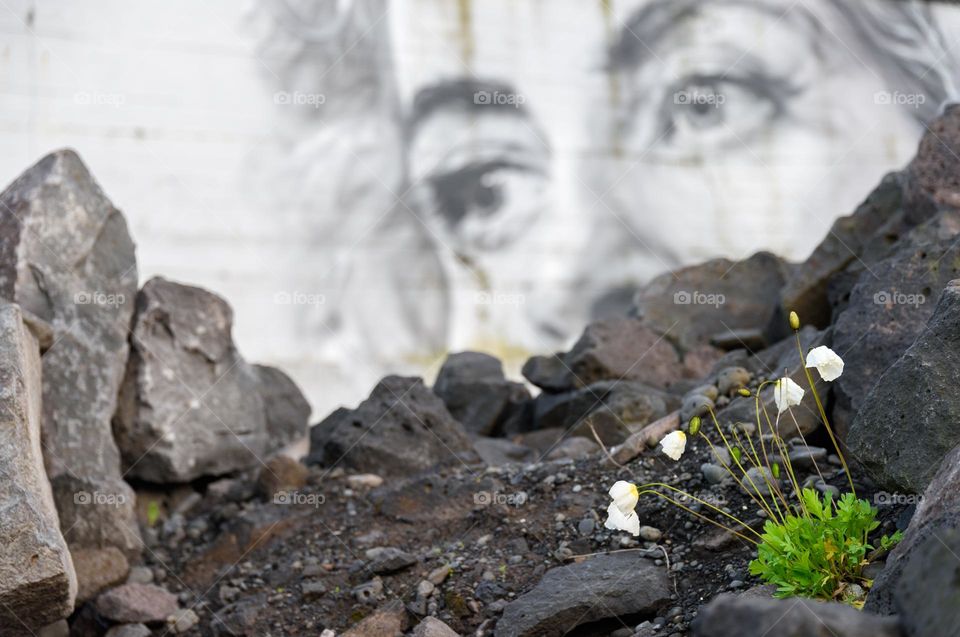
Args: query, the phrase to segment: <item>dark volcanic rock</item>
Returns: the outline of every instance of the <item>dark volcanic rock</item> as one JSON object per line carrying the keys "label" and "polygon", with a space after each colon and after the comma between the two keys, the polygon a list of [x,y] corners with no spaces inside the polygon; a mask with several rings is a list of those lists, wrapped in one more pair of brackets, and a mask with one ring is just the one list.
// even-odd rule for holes
{"label": "dark volcanic rock", "polygon": [[[42,359],[44,456],[67,541],[74,547],[116,546],[132,557],[139,552],[141,545],[134,514],[134,492],[121,480],[120,457],[110,427],[128,350],[127,336],[136,293],[137,277],[135,250],[123,216],[106,197],[78,156],[73,151],[63,150],[44,157],[0,194],[0,297],[19,303],[31,324],[42,325],[51,332],[52,343]],[[88,492],[109,495],[118,503],[106,516],[103,507],[77,505],[74,500],[76,481],[84,483]]]}
{"label": "dark volcanic rock", "polygon": [[461,424],[454,420],[439,397],[427,388],[420,378],[389,376],[380,381],[369,397],[354,410],[339,409],[311,430],[310,460],[328,465],[338,464],[357,471],[369,471],[385,477],[408,476],[434,467],[476,460],[476,454]]}
{"label": "dark volcanic rock", "polygon": [[581,388],[602,381],[633,381],[664,389],[683,377],[684,372],[676,352],[670,342],[637,320],[627,317],[606,319],[589,324],[576,344],[564,357],[564,362],[571,374],[571,388]]}
{"label": "dark volcanic rock", "polygon": [[29,621],[29,628],[38,628],[67,616],[72,612],[77,590],[77,583],[70,554],[60,530],[50,486],[44,469],[41,448],[41,363],[36,340],[23,324],[20,308],[3,302],[0,306],[0,411],[3,415],[3,425],[0,429],[0,466],[2,473],[0,484],[0,618],[5,627],[18,627]]}
{"label": "dark volcanic rock", "polygon": [[559,394],[540,394],[534,403],[533,423],[535,429],[554,428],[570,429],[580,423],[594,412],[602,410],[613,415],[619,420],[632,425],[642,425],[662,417],[676,405],[678,399],[654,388],[633,382],[601,381],[582,389]]}
{"label": "dark volcanic rock", "polygon": [[462,352],[449,355],[442,367],[435,382],[434,391],[444,402],[453,417],[471,433],[488,436],[500,433],[499,428],[531,397],[524,384],[506,381],[500,361],[494,357],[479,352]]}
{"label": "dark volcanic rock", "polygon": [[[956,486],[960,481],[960,446],[946,456],[941,463],[938,471],[922,495],[902,540],[888,556],[884,570],[876,578],[865,606],[867,610],[884,614],[896,613],[895,597],[902,581],[912,586],[915,582],[903,574],[907,563],[922,563],[929,549],[937,538],[944,538],[955,530],[960,528],[960,490]],[[950,560],[946,560],[936,571],[951,567]]]}
{"label": "dark volcanic rock", "polygon": [[937,212],[946,208],[960,208],[960,105],[950,105],[928,128],[919,145],[917,154],[905,171],[904,206],[909,216],[909,221],[915,224],[927,219]]}
{"label": "dark volcanic rock", "polygon": [[807,259],[789,275],[781,293],[781,302],[784,315],[795,310],[804,323],[824,328],[829,325],[833,310],[828,293],[828,283],[861,256],[867,243],[888,226],[895,224],[901,209],[901,177],[897,174],[888,174],[853,214],[837,219],[828,233]]}
{"label": "dark volcanic rock", "polygon": [[[253,365],[253,369],[259,380],[259,390],[264,406],[268,439],[288,442],[303,438],[309,432],[309,419],[311,412],[311,407],[300,389],[292,379],[280,369],[263,365]],[[271,443],[271,447],[277,447],[277,443]]]}
{"label": "dark volcanic rock", "polygon": [[[642,322],[686,352],[730,331],[749,329],[766,330],[779,310],[779,295],[788,271],[786,263],[770,253],[760,252],[743,261],[733,262],[726,259],[717,259],[658,276],[637,294],[635,312]],[[775,332],[769,336],[775,338],[781,335]]]}
{"label": "dark volcanic rock", "polygon": [[[139,293],[131,340],[132,346],[114,425],[114,433],[130,475],[154,482],[183,482],[207,475],[216,475],[257,465],[260,459],[302,433],[299,423],[291,422],[301,414],[303,405],[276,405],[294,391],[273,372],[261,370],[259,374],[241,357],[232,340],[232,310],[223,299],[203,289],[154,278],[147,282]],[[260,392],[266,378],[268,401],[277,431],[268,431],[265,401]]]}
{"label": "dark volcanic rock", "polygon": [[960,528],[946,528],[926,538],[906,557],[902,573],[894,591],[894,609],[900,617],[906,633],[912,637],[934,637],[956,634],[960,625]]}
{"label": "dark volcanic rock", "polygon": [[655,613],[670,601],[671,588],[670,581],[665,569],[633,553],[615,553],[594,557],[583,562],[551,569],[535,587],[509,604],[497,624],[495,637],[547,637],[564,635],[580,625],[608,618]]}
{"label": "dark volcanic rock", "polygon": [[847,442],[853,457],[865,467],[879,484],[892,490],[919,493],[926,487],[944,456],[960,443],[960,397],[956,390],[956,382],[960,374],[960,280],[954,280],[943,292],[926,328],[913,345],[884,373],[863,402],[863,406],[850,427]]}
{"label": "dark volcanic rock", "polygon": [[825,603],[801,598],[777,599],[755,596],[722,594],[701,609],[692,625],[692,634],[696,637],[764,637],[770,635],[779,635],[785,637],[818,637],[829,636],[858,637],[902,637],[897,619],[872,615],[840,603]]}

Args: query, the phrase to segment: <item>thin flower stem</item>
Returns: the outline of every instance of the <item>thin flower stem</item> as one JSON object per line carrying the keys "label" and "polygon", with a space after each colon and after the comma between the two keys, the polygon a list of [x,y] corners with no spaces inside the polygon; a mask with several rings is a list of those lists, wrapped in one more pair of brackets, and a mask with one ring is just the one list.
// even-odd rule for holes
{"label": "thin flower stem", "polygon": [[[788,413],[789,413],[797,430],[798,435],[805,447],[809,447],[796,418],[791,409]],[[811,455],[810,459],[812,462],[816,472],[821,481],[825,483],[826,481],[815,459]]]}
{"label": "thin flower stem", "polygon": [[[784,518],[784,515],[777,504],[777,497],[778,495],[786,511],[789,512],[789,506],[781,489],[771,481],[767,472],[760,468],[760,464],[753,464],[760,472],[771,494],[773,503],[777,509],[781,522]],[[745,436],[750,446],[752,452],[756,457],[756,452],[751,436]],[[744,447],[734,427],[732,432],[739,446]],[[763,466],[769,470],[769,463]],[[750,453],[746,455],[750,458]],[[759,457],[756,462],[759,463]]]}
{"label": "thin flower stem", "polygon": [[640,495],[651,493],[688,512],[693,515],[702,519],[743,539],[756,545],[760,543],[758,541],[748,537],[725,525],[699,513],[680,503],[666,495],[648,487],[664,487],[680,494],[685,497],[692,499],[705,506],[733,520],[739,525],[752,533],[762,540],[762,535],[745,523],[734,516],[690,494],[663,483],[650,483],[637,493]]}
{"label": "thin flower stem", "polygon": [[833,445],[840,459],[852,493],[856,496],[856,490],[845,457],[840,448],[828,419],[817,391],[811,374],[809,370],[806,366],[804,353],[798,330],[795,330],[795,334],[797,346],[800,358],[800,362],[814,397],[819,413]]}
{"label": "thin flower stem", "polygon": [[[760,507],[772,518],[782,518],[782,514],[777,507],[777,516],[762,497],[758,499],[759,492],[754,485],[754,490],[748,489],[736,475],[731,468],[718,457],[716,458],[723,468],[735,481],[740,488]],[[700,435],[705,439],[712,450],[716,448],[701,430]]]}
{"label": "thin flower stem", "polygon": [[[730,468],[725,465],[723,466],[728,472],[737,482],[741,487],[771,518],[782,517],[775,499],[774,502],[775,507],[770,507],[762,495],[753,478],[749,476],[747,472],[731,451],[731,457],[744,476],[750,483],[754,490],[747,489]],[[708,409],[713,423],[725,446],[730,451],[731,447],[721,428],[712,409]],[[761,471],[765,480],[767,479],[765,472]],[[774,514],[774,508],[776,508],[778,516]]]}
{"label": "thin flower stem", "polygon": [[787,471],[788,476],[796,494],[799,505],[805,516],[809,517],[809,513],[803,500],[801,487],[796,477],[792,464],[789,459],[789,454],[782,438],[779,434],[779,426],[780,412],[771,426],[770,422],[770,418],[765,405],[761,404],[760,406],[763,411],[764,418],[770,426],[774,442],[777,446],[781,458]]}

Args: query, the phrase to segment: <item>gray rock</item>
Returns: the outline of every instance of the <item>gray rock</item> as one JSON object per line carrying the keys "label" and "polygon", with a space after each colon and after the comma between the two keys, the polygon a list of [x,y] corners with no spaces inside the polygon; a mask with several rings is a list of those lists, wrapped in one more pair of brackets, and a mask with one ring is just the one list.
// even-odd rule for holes
{"label": "gray rock", "polygon": [[616,553],[594,557],[585,561],[549,570],[535,587],[509,604],[497,624],[495,633],[496,637],[559,637],[577,626],[604,619],[628,615],[651,614],[666,607],[670,600],[671,586],[666,570],[633,553]]}
{"label": "gray rock", "polygon": [[563,352],[548,356],[538,355],[532,357],[525,362],[521,371],[522,375],[534,385],[548,392],[563,392],[569,390],[572,382],[570,372],[563,361]]}
{"label": "gray rock", "polygon": [[216,613],[211,621],[216,635],[234,637],[254,637],[255,626],[260,612],[267,604],[266,594],[260,593],[246,597],[223,608]]}
{"label": "gray rock", "polygon": [[[262,378],[269,373],[274,382],[277,376],[266,371],[261,377],[241,356],[232,341],[232,310],[223,299],[203,289],[155,278],[148,281],[138,295],[132,333],[130,356],[114,423],[115,436],[130,475],[157,483],[184,482],[203,476],[213,476],[258,465],[261,458],[291,441],[280,431],[268,433],[264,401],[260,392]],[[290,435],[296,427],[285,429]]]}
{"label": "gray rock", "polygon": [[960,396],[956,391],[956,380],[960,374],[960,279],[951,282],[943,292],[927,327],[912,346],[885,372],[867,397],[852,424],[848,436],[848,443],[852,456],[865,467],[878,484],[892,490],[919,493],[926,487],[944,456],[960,442]]}
{"label": "gray rock", "polygon": [[710,463],[705,463],[701,465],[701,471],[705,479],[712,484],[719,484],[729,479],[729,473],[721,466]]}
{"label": "gray rock", "polygon": [[757,596],[722,594],[701,609],[692,625],[693,637],[762,637],[772,635],[781,635],[785,637],[821,637],[825,635],[833,635],[847,637],[902,637],[896,619],[871,615],[840,603],[827,603],[799,598],[785,599],[776,599]]}
{"label": "gray rock", "polygon": [[804,445],[800,444],[792,447],[788,449],[788,457],[792,466],[797,467],[813,467],[815,463],[819,466],[823,466],[826,461],[828,454],[828,450],[824,448]]}
{"label": "gray rock", "polygon": [[[765,465],[760,467],[751,467],[747,470],[746,475],[740,478],[743,488],[749,493],[758,493],[762,496],[771,495],[770,485],[776,486],[780,483],[773,475],[772,471]],[[739,473],[739,469],[734,469],[735,472]]]}
{"label": "gray rock", "polygon": [[543,458],[550,461],[565,459],[573,459],[575,460],[585,458],[600,452],[600,448],[596,443],[589,439],[577,436],[565,439],[561,441],[556,445],[544,453]]}
{"label": "gray rock", "polygon": [[684,352],[709,343],[711,339],[728,332],[745,329],[766,330],[777,312],[779,293],[787,273],[787,267],[781,259],[769,253],[761,252],[737,263],[726,259],[716,259],[658,276],[638,293],[634,310],[644,323],[673,343]]}
{"label": "gray rock", "polygon": [[752,377],[749,371],[742,367],[736,366],[724,368],[717,373],[717,388],[720,394],[731,395],[737,390],[747,386]]}
{"label": "gray rock", "polygon": [[474,448],[484,463],[491,466],[501,466],[529,462],[534,460],[534,451],[527,447],[502,438],[491,438],[479,436],[473,439]]}
{"label": "gray rock", "polygon": [[833,308],[828,295],[829,284],[861,256],[866,245],[889,224],[895,221],[901,210],[902,180],[898,174],[888,174],[858,207],[853,214],[837,219],[828,233],[807,259],[790,273],[781,292],[781,304],[785,315],[795,310],[803,322],[822,329],[830,324]]}
{"label": "gray rock", "polygon": [[960,528],[946,528],[925,538],[905,560],[902,573],[895,587],[893,604],[907,635],[919,637],[936,637],[955,634],[960,626],[960,561],[957,557],[960,552]]}
{"label": "gray rock", "polygon": [[694,416],[707,417],[710,411],[714,409],[715,405],[713,400],[706,396],[696,394],[692,394],[685,397],[681,406],[680,415],[681,422],[689,422]]}
{"label": "gray rock", "polygon": [[[133,558],[141,547],[134,511],[134,493],[121,479],[119,454],[112,436],[110,425],[128,351],[127,337],[138,283],[135,249],[122,214],[111,204],[77,155],[68,149],[45,156],[0,194],[0,297],[19,303],[32,326],[43,325],[53,340],[42,359],[44,456],[64,534],[71,547],[116,546]],[[77,491],[113,497],[115,504],[107,514],[106,507],[74,505]]]}
{"label": "gray rock", "polygon": [[684,376],[682,365],[670,342],[636,319],[623,317],[606,319],[590,323],[576,344],[563,358],[566,368],[571,371],[570,388],[585,387],[600,381],[632,381],[663,389],[668,387]]}
{"label": "gray rock", "polygon": [[[919,502],[902,540],[888,555],[884,569],[876,579],[865,604],[867,610],[883,614],[891,614],[897,611],[894,601],[895,592],[902,581],[912,582],[903,575],[906,564],[923,560],[932,541],[939,537],[945,538],[960,527],[960,489],[955,488],[960,481],[960,446],[947,455],[941,463],[938,471],[920,498],[916,496],[906,496]],[[879,505],[887,505],[888,494],[884,494],[884,500],[875,502]]]}
{"label": "gray rock", "polygon": [[369,561],[369,570],[376,574],[387,574],[396,572],[407,568],[416,564],[419,560],[413,555],[394,547],[377,547],[366,550],[366,556]]}
{"label": "gray rock", "polygon": [[[655,388],[633,382],[601,381],[584,388],[558,394],[542,393],[534,402],[533,419],[534,429],[560,428],[568,431],[580,423],[594,412],[601,411],[614,415],[617,420],[632,426],[644,425],[665,415],[674,407],[676,399]],[[593,438],[586,426],[577,434]]]}
{"label": "gray rock", "polygon": [[331,465],[339,462],[340,466],[358,471],[369,471],[385,477],[403,477],[438,466],[457,464],[478,459],[470,441],[461,424],[454,420],[439,397],[427,388],[420,378],[389,376],[379,382],[369,397],[354,410],[339,409],[311,430],[310,461]]}
{"label": "gray rock", "polygon": [[127,624],[115,626],[109,629],[104,637],[151,637],[152,632],[148,627],[143,624],[138,623],[136,624]]}
{"label": "gray rock", "polygon": [[524,384],[506,381],[500,361],[491,355],[475,352],[462,352],[449,355],[444,363],[435,382],[434,391],[443,401],[453,417],[463,425],[468,432],[487,436],[498,435],[504,423],[531,398]]}
{"label": "gray rock", "polygon": [[167,618],[167,623],[175,634],[184,634],[188,632],[199,623],[199,618],[195,612],[191,609],[184,609],[177,612]]}
{"label": "gray rock", "polygon": [[71,552],[78,582],[77,604],[81,603],[94,598],[104,589],[122,582],[126,579],[130,569],[128,561],[123,553],[114,547],[108,547],[104,549],[76,549]]}
{"label": "gray rock", "polygon": [[38,630],[35,637],[69,637],[70,627],[66,620],[60,620],[58,621],[43,627]]}
{"label": "gray rock", "polygon": [[862,274],[850,293],[849,304],[834,323],[833,350],[842,353],[845,364],[843,375],[832,383],[837,402],[834,420],[842,436],[847,432],[860,409],[869,405],[868,396],[878,381],[918,338],[931,318],[942,291],[952,279],[960,278],[960,244],[952,236],[918,244],[904,240],[894,255],[870,266],[870,270]]}
{"label": "gray rock", "polygon": [[177,597],[164,589],[151,584],[125,584],[100,595],[96,601],[97,612],[104,617],[116,622],[129,623],[149,623],[164,622],[170,616],[178,611]]}
{"label": "gray rock", "polygon": [[259,391],[264,405],[267,436],[272,442],[268,447],[276,448],[293,441],[303,438],[308,434],[311,408],[307,400],[298,386],[287,374],[278,368],[262,365],[253,365],[253,370],[259,380]]}
{"label": "gray rock", "polygon": [[413,637],[457,637],[458,634],[446,624],[438,619],[428,616],[423,619],[414,629],[412,633]]}
{"label": "gray rock", "polygon": [[0,509],[2,516],[0,527],[0,618],[5,626],[20,626],[27,621],[31,628],[39,628],[71,615],[77,591],[77,582],[70,554],[61,532],[50,484],[44,469],[41,445],[41,364],[37,342],[24,325],[19,306],[0,302],[0,406],[4,425],[0,430],[0,465],[3,469],[3,478],[0,482]]}

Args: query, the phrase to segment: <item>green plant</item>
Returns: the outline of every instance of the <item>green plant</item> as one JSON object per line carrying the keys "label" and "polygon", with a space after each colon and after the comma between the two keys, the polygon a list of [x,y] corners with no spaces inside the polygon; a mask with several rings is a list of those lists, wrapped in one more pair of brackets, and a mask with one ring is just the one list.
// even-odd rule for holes
{"label": "green plant", "polygon": [[[805,354],[799,336],[800,320],[793,311],[788,318],[795,333],[800,360],[821,421],[840,460],[850,491],[835,501],[828,494],[821,499],[816,490],[802,487],[791,462],[783,431],[789,431],[806,445],[802,430],[790,408],[800,405],[805,391],[789,377],[761,383],[754,391],[741,387],[740,396],[754,398],[756,422],[752,432],[735,425],[724,431],[711,408],[708,412],[714,430],[730,458],[725,462],[697,416],[688,423],[687,432],[675,431],[664,437],[660,444],[664,454],[677,461],[685,451],[688,436],[704,440],[726,472],[768,518],[761,533],[728,511],[665,483],[651,483],[638,486],[624,481],[615,482],[609,493],[613,501],[608,510],[607,528],[623,529],[638,535],[639,522],[635,509],[639,497],[650,493],[709,523],[725,529],[757,547],[757,557],[750,563],[750,572],[777,586],[777,596],[805,596],[822,599],[838,599],[859,608],[872,582],[862,577],[862,570],[872,557],[888,550],[900,540],[901,533],[882,537],[876,550],[869,542],[869,534],[877,528],[876,511],[868,502],[857,497],[854,482],[819,395],[810,368],[815,368],[827,383],[841,376],[844,362],[835,352],[822,345]],[[767,385],[772,386],[777,412],[772,418],[760,394]],[[815,460],[812,465],[820,481],[827,482]],[[685,505],[684,501],[698,503],[700,511]],[[781,427],[781,417],[785,414],[790,420]]]}
{"label": "green plant", "polygon": [[[814,489],[803,489],[801,493],[805,515],[788,515],[781,521],[767,520],[762,538],[757,548],[757,558],[750,562],[750,572],[777,586],[776,597],[800,596],[827,599],[840,599],[859,607],[862,603],[862,595],[850,589],[855,583],[863,589],[869,588],[870,582],[862,577],[862,568],[868,563],[867,554],[875,548],[868,541],[869,534],[879,526],[876,517],[877,510],[848,492],[835,502],[830,495],[824,495],[822,500]],[[898,530],[893,536],[882,536],[879,549],[888,551],[902,536]]]}

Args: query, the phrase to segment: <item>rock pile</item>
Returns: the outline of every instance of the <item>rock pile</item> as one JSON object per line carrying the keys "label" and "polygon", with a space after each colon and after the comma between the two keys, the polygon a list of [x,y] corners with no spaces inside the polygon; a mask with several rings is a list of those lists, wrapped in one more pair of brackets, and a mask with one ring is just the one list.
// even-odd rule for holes
{"label": "rock pile", "polygon": [[[765,252],[741,261],[714,260],[660,276],[639,291],[632,313],[591,323],[570,351],[531,358],[522,370],[528,384],[506,379],[499,360],[479,352],[451,353],[432,388],[418,378],[387,376],[357,408],[340,408],[313,426],[304,463],[276,452],[307,434],[308,405],[292,380],[279,370],[247,363],[231,340],[232,312],[224,299],[202,289],[154,277],[138,290],[134,247],[122,216],[109,202],[75,154],[66,150],[47,156],[0,194],[0,396],[7,426],[0,433],[0,464],[7,479],[1,487],[0,599],[5,629],[95,636],[312,634],[445,636],[452,634],[523,636],[577,634],[646,637],[757,635],[771,633],[907,636],[952,634],[956,627],[960,541],[955,483],[960,466],[960,401],[950,382],[960,373],[960,108],[949,108],[924,137],[913,163],[886,178],[852,215],[842,218],[805,262],[793,265]],[[743,515],[750,527],[761,528],[765,513],[721,469],[731,459],[694,439],[680,461],[669,461],[649,447],[696,415],[716,414],[722,430],[757,434],[753,400],[739,395],[785,375],[805,386],[799,350],[828,345],[847,361],[844,375],[817,389],[844,442],[858,492],[878,504],[882,532],[905,529],[904,541],[868,575],[875,582],[863,614],[841,604],[775,599],[746,569],[752,551],[729,532],[715,529],[655,498],[637,505],[642,526],[638,539],[603,528],[606,489],[616,480],[667,481]],[[823,430],[820,411],[810,393],[778,426],[804,485],[835,495],[848,479]],[[791,309],[808,323],[795,337],[786,324]],[[765,388],[760,403],[775,412],[771,388]]]}

